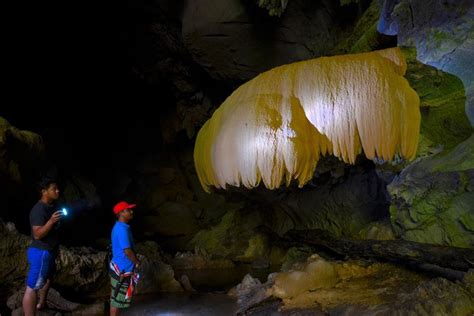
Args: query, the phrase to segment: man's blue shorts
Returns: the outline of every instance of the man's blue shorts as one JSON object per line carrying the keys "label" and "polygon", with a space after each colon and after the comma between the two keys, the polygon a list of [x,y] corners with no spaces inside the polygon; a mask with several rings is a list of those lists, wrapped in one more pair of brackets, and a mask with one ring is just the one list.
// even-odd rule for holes
{"label": "man's blue shorts", "polygon": [[46,282],[47,279],[51,277],[54,272],[55,268],[55,258],[50,251],[36,248],[30,246],[27,251],[27,257],[29,264],[29,270],[27,278],[27,286],[34,290],[38,290],[42,288]]}

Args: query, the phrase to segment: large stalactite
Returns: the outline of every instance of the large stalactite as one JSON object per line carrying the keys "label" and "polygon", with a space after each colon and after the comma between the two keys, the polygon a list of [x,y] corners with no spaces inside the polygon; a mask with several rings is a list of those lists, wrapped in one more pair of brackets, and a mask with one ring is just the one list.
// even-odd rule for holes
{"label": "large stalactite", "polygon": [[196,170],[202,185],[207,192],[210,186],[224,189],[228,185],[252,188],[263,182],[268,189],[278,188],[284,181],[287,185],[295,178],[301,187],[311,179],[320,155],[332,154],[349,163],[354,163],[357,155],[363,151],[368,159],[380,158],[386,160],[392,160],[397,154],[407,159],[413,159],[416,154],[420,124],[419,97],[404,77],[407,65],[398,47],[366,53],[319,58],[278,67],[261,74],[235,90],[215,112],[202,128],[197,137],[194,154]]}

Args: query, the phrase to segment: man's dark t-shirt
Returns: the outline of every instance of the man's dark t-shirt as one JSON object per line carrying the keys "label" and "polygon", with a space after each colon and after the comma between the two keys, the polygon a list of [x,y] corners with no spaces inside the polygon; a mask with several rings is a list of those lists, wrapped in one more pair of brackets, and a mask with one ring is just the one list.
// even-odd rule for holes
{"label": "man's dark t-shirt", "polygon": [[59,242],[58,223],[56,223],[46,236],[41,239],[35,239],[33,234],[32,227],[35,226],[41,226],[45,225],[47,221],[51,218],[52,214],[58,209],[52,204],[46,204],[41,201],[38,201],[31,210],[30,215],[31,236],[33,241],[30,247],[52,251],[56,251],[58,247]]}

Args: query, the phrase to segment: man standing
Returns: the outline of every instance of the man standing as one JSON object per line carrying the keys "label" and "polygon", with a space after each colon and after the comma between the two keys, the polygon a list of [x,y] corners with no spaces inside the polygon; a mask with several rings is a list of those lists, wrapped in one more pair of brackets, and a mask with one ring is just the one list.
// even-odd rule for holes
{"label": "man standing", "polygon": [[113,209],[117,219],[112,231],[111,237],[112,243],[112,260],[110,264],[111,288],[112,286],[110,305],[110,316],[118,315],[120,309],[128,308],[131,302],[131,298],[139,276],[135,269],[139,267],[140,263],[135,254],[132,234],[128,223],[133,217],[133,209],[136,205],[122,201],[116,204]]}
{"label": "man standing", "polygon": [[[57,210],[54,203],[59,197],[59,190],[56,182],[52,179],[43,179],[39,184],[39,188],[41,195],[40,200],[35,204],[30,213],[30,221],[32,242],[27,251],[27,257],[29,265],[26,288],[22,303],[24,312],[26,316],[30,316],[35,315],[35,309],[42,309],[45,305],[47,296],[51,283],[51,279],[55,270],[55,260],[59,246],[58,223],[63,215],[62,211]],[[37,296],[40,298],[37,303]]]}

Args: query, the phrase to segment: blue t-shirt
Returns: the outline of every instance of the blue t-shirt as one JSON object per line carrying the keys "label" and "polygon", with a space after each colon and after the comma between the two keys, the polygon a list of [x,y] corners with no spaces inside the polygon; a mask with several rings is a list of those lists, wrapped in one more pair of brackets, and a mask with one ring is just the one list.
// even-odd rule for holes
{"label": "blue t-shirt", "polygon": [[128,272],[132,271],[134,267],[133,263],[127,256],[123,250],[129,248],[134,249],[133,239],[129,225],[125,223],[117,221],[114,226],[112,230],[111,238],[112,242],[112,259],[118,266],[121,272]]}

